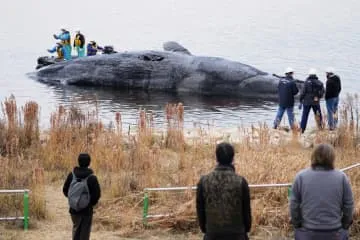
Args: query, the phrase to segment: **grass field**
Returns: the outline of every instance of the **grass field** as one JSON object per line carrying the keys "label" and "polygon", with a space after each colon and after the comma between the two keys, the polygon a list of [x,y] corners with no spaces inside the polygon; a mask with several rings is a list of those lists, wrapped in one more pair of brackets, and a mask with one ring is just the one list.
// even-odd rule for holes
{"label": "grass field", "polygon": [[[85,112],[75,107],[66,108],[61,106],[51,115],[50,129],[39,129],[39,105],[34,102],[29,102],[24,106],[18,107],[14,98],[5,99],[2,105],[2,115],[0,119],[0,168],[3,172],[0,176],[0,189],[31,188],[30,201],[30,233],[41,238],[58,239],[51,236],[51,232],[69,234],[71,226],[67,210],[66,200],[61,194],[61,185],[69,171],[77,164],[77,157],[80,152],[89,152],[92,157],[91,166],[98,176],[103,192],[103,196],[95,211],[93,235],[96,240],[97,234],[116,233],[116,239],[136,237],[150,239],[167,239],[155,238],[157,234],[176,234],[181,239],[198,239],[199,230],[196,221],[194,195],[194,191],[176,192],[158,192],[150,193],[150,214],[170,214],[170,216],[150,220],[146,229],[142,223],[143,188],[150,187],[195,186],[201,175],[212,170],[216,165],[214,152],[216,144],[221,141],[230,141],[236,149],[235,162],[236,171],[247,179],[250,184],[281,183],[292,182],[297,171],[309,166],[311,149],[316,143],[329,142],[335,146],[337,156],[336,167],[341,168],[359,162],[359,117],[357,96],[348,96],[344,106],[339,114],[341,125],[337,131],[316,130],[304,135],[269,129],[264,123],[247,128],[231,129],[231,136],[209,129],[194,128],[190,137],[185,134],[183,123],[185,115],[182,104],[165,106],[166,124],[163,129],[154,129],[152,114],[140,109],[137,127],[130,133],[122,128],[121,113],[116,113],[112,126],[104,126],[96,111]],[[291,236],[292,230],[289,222],[287,188],[251,189],[253,224],[251,233],[254,239],[267,239]],[[354,237],[360,234],[360,172],[358,168],[347,172],[351,182],[356,201],[356,213],[351,232]],[[18,196],[0,195],[0,216],[21,215],[22,203]],[[13,239],[22,234],[18,225],[0,223],[0,230],[6,238]],[[59,225],[65,222],[64,226],[50,227],[55,218]]]}

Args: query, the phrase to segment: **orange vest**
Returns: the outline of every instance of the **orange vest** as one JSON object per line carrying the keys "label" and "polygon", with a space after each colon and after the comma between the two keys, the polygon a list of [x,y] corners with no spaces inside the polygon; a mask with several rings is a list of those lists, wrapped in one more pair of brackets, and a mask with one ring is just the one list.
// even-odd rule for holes
{"label": "orange vest", "polygon": [[74,42],[74,45],[78,47],[82,45],[80,44],[82,44],[80,39],[80,35],[76,35]]}
{"label": "orange vest", "polygon": [[64,45],[68,45],[66,44],[70,45],[70,39],[66,40],[62,40],[61,43]]}
{"label": "orange vest", "polygon": [[64,57],[62,50],[62,47],[57,47],[56,49],[58,57],[58,59],[63,59]]}

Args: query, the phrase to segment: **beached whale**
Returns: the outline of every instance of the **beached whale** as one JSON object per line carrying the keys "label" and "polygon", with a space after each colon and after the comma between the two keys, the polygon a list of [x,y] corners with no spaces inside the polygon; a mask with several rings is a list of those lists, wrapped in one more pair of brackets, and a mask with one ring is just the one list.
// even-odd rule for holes
{"label": "beached whale", "polygon": [[276,98],[279,78],[250,66],[245,64],[216,57],[194,56],[185,48],[175,42],[168,42],[164,44],[164,51],[155,51],[151,50],[134,52],[126,52],[110,54],[106,54],[80,58],[68,61],[58,62],[44,67],[35,72],[34,77],[39,81],[51,84],[60,84],[94,86],[106,86],[123,89],[142,89],[148,91],[153,91],[158,90],[172,92],[185,92],[209,95],[222,95],[247,97]]}

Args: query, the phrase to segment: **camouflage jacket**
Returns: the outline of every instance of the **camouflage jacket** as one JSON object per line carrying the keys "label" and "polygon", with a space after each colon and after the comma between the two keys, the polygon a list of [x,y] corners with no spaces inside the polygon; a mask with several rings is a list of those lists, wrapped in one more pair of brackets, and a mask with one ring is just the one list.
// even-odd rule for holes
{"label": "camouflage jacket", "polygon": [[251,225],[251,219],[250,196],[248,184],[244,178],[236,174],[233,165],[218,165],[214,171],[207,175],[201,177],[197,189],[197,194],[196,205],[199,224],[202,231],[207,234],[243,234],[250,231]]}

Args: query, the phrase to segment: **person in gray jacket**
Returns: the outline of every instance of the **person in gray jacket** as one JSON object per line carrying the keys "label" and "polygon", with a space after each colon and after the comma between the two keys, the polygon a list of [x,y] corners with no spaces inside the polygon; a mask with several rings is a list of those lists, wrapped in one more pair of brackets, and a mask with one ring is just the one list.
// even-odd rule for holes
{"label": "person in gray jacket", "polygon": [[290,199],[290,210],[291,222],[295,229],[295,240],[310,240],[314,239],[319,240],[336,240],[344,240],[348,239],[348,230],[352,222],[354,207],[353,195],[349,181],[347,177],[343,172],[334,169],[335,154],[334,149],[330,144],[320,144],[314,150],[311,157],[311,168],[300,171],[296,176],[292,188],[292,193]]}

